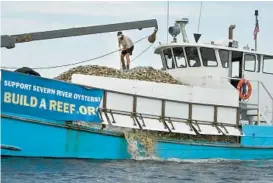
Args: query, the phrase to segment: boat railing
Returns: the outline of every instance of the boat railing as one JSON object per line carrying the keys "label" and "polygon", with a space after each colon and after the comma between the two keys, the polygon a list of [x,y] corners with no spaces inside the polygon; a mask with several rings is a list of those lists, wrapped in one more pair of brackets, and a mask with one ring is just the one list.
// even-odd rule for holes
{"label": "boat railing", "polygon": [[[248,79],[250,82],[257,83],[257,103],[249,103],[246,101],[240,101],[241,106],[245,105],[246,103],[249,106],[256,106],[257,108],[257,123],[260,124],[260,117],[262,113],[262,117],[267,121],[265,122],[269,123],[269,120],[264,114],[261,110],[261,102],[260,104],[261,98],[260,100],[261,95],[260,93],[261,89],[265,89],[264,90],[269,98],[270,98],[271,102],[271,112],[272,114],[271,123],[273,123],[273,97],[266,87],[263,82],[258,80],[254,80]],[[224,79],[233,80],[237,80],[237,81],[241,80],[241,78],[225,77],[221,77]]]}
{"label": "boat railing", "polygon": [[[241,136],[243,134],[239,127],[240,126],[239,107],[235,106],[229,106],[212,104],[196,103],[188,101],[179,101],[148,96],[144,96],[116,91],[104,90],[103,100],[99,110],[99,114],[104,124],[106,123],[115,126],[134,129],[158,131],[191,134],[196,135],[195,131],[200,134],[213,135],[222,135]],[[203,115],[213,115],[211,119],[207,120],[197,116],[198,111],[202,110],[202,107],[212,107],[209,109],[214,109],[212,114],[203,113]],[[235,120],[233,121],[229,119],[226,120],[221,117],[221,114],[228,116],[232,114]],[[235,111],[231,113],[225,113],[229,110]],[[158,108],[157,112],[151,108]],[[182,115],[186,110],[187,115]],[[139,102],[141,106],[137,106]],[[170,112],[171,110],[175,110],[174,112]],[[118,95],[121,95],[119,100]],[[196,109],[201,106],[201,109]],[[119,103],[113,101],[119,101]],[[146,103],[150,101],[150,104]]]}

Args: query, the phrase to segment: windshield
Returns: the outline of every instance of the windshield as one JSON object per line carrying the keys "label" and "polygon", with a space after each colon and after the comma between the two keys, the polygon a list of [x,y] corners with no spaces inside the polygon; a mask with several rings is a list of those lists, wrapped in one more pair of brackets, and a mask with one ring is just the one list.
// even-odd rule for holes
{"label": "windshield", "polygon": [[163,51],[163,52],[166,63],[166,65],[168,69],[172,69],[175,68],[174,60],[173,59],[172,52],[170,48],[166,49]]}
{"label": "windshield", "polygon": [[203,65],[206,67],[214,67],[218,65],[215,53],[215,50],[212,48],[200,48],[201,58],[202,56]]}
{"label": "windshield", "polygon": [[186,61],[186,60],[183,49],[182,47],[175,47],[174,49],[173,47],[173,52],[175,60],[176,60],[177,67],[180,68],[185,68],[187,66]]}
{"label": "windshield", "polygon": [[187,57],[188,63],[190,67],[200,67],[201,65],[199,57],[198,51],[196,47],[185,47],[185,49]]}

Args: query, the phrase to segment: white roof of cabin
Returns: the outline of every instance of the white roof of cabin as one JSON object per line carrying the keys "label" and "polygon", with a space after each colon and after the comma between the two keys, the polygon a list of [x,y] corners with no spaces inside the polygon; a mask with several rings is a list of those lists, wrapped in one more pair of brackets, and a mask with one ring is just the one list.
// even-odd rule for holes
{"label": "white roof of cabin", "polygon": [[162,49],[164,49],[170,47],[185,46],[202,47],[218,49],[223,49],[227,50],[243,52],[248,53],[259,54],[264,55],[268,55],[273,56],[273,53],[265,53],[257,51],[253,51],[239,48],[235,48],[224,46],[215,45],[211,44],[193,43],[165,43],[167,44],[162,44],[156,47],[155,51],[153,52],[156,54],[160,54]]}

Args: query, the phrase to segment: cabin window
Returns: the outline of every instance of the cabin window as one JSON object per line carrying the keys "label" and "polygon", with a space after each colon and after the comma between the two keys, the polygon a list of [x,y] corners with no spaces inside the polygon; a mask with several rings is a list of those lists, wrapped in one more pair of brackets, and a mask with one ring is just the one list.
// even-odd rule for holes
{"label": "cabin window", "polygon": [[183,49],[182,47],[175,47],[174,49],[173,47],[173,52],[175,60],[176,60],[177,67],[180,68],[185,68],[187,66],[186,61],[186,60]]}
{"label": "cabin window", "polygon": [[244,59],[244,70],[247,71],[254,72],[256,67],[256,59],[255,55],[245,54]]}
{"label": "cabin window", "polygon": [[163,67],[161,69],[162,71],[166,70],[167,65],[166,67],[166,65],[165,58],[163,54],[163,52],[162,50],[160,55],[161,59],[162,65]]}
{"label": "cabin window", "polygon": [[201,55],[203,63],[204,66],[207,67],[216,67],[218,65],[215,53],[215,50],[212,48],[200,48]]}
{"label": "cabin window", "polygon": [[263,59],[263,72],[269,74],[273,74],[273,56],[264,56]]}
{"label": "cabin window", "polygon": [[188,65],[191,67],[200,67],[201,65],[201,63],[199,57],[198,51],[196,47],[186,47],[185,49],[188,62]]}
{"label": "cabin window", "polygon": [[229,51],[227,50],[219,50],[219,54],[221,62],[223,68],[228,68],[229,66]]}
{"label": "cabin window", "polygon": [[257,59],[256,68],[257,68],[256,71],[259,72],[260,72],[261,68],[261,55],[257,55]]}
{"label": "cabin window", "polygon": [[167,49],[166,49],[163,51],[164,57],[166,61],[166,65],[168,69],[174,69],[175,67],[175,65],[171,49],[169,48]]}

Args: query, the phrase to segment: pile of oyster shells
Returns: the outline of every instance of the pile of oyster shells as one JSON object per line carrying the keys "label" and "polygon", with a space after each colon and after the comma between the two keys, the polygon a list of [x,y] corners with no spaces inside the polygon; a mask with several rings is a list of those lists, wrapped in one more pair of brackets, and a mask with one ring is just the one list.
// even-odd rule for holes
{"label": "pile of oyster shells", "polygon": [[160,70],[155,69],[151,67],[139,67],[133,68],[128,71],[120,71],[120,70],[108,67],[95,65],[87,65],[85,66],[80,66],[70,69],[67,71],[62,73],[54,79],[66,81],[70,82],[73,74],[81,74],[90,75],[101,76],[118,78],[125,79],[139,80],[146,81],[150,81],[160,83],[181,84],[183,84],[182,83],[175,79],[169,74]]}

